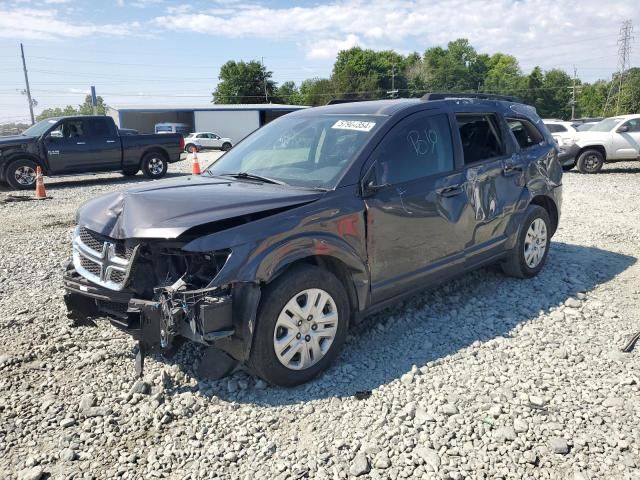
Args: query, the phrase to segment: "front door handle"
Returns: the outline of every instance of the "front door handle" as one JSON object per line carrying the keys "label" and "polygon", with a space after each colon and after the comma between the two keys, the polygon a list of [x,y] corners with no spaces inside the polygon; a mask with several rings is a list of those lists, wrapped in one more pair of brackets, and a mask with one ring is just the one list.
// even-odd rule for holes
{"label": "front door handle", "polygon": [[85,142],[77,142],[77,145],[84,145],[87,143]]}
{"label": "front door handle", "polygon": [[106,143],[115,143],[115,140],[106,140]]}
{"label": "front door handle", "polygon": [[443,197],[452,197],[461,194],[463,191],[461,185],[455,185],[447,187],[437,190],[438,195],[442,196]]}

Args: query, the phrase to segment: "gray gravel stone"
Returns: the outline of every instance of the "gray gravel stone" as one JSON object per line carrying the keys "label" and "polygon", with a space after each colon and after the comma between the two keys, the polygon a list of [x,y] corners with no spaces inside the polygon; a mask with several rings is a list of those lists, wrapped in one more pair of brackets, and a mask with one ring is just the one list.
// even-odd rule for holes
{"label": "gray gravel stone", "polygon": [[74,450],[70,448],[66,448],[61,451],[60,456],[61,460],[70,462],[76,459],[77,458],[77,454]]}
{"label": "gray gravel stone", "polygon": [[569,447],[567,441],[563,438],[559,437],[555,437],[549,440],[549,445],[552,451],[557,454],[567,454],[569,451]]}
{"label": "gray gravel stone", "polygon": [[350,466],[349,471],[350,475],[357,477],[365,474],[370,472],[370,466],[369,461],[367,457],[364,453],[358,453],[355,457]]}
{"label": "gray gravel stone", "polygon": [[414,453],[423,460],[426,464],[430,466],[433,470],[438,471],[441,464],[441,458],[436,450],[431,448],[423,447],[418,447],[414,449]]}
{"label": "gray gravel stone", "polygon": [[40,480],[44,474],[43,468],[39,466],[35,466],[21,471],[17,478],[20,480]]}

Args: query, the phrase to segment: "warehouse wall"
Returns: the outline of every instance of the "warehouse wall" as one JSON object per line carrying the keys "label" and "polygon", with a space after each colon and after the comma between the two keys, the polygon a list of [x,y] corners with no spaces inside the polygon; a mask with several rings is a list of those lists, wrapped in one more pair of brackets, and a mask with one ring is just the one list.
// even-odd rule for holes
{"label": "warehouse wall", "polygon": [[124,111],[120,113],[121,121],[120,127],[136,129],[141,133],[154,133],[156,123],[163,123],[167,122],[176,123],[184,123],[190,125],[194,132],[194,121],[193,112],[178,112],[174,111],[158,112],[130,112]]}
{"label": "warehouse wall", "polygon": [[194,112],[195,126],[196,131],[216,133],[222,137],[226,137],[231,138],[234,144],[238,142],[255,130],[260,127],[260,120],[259,111],[198,111]]}

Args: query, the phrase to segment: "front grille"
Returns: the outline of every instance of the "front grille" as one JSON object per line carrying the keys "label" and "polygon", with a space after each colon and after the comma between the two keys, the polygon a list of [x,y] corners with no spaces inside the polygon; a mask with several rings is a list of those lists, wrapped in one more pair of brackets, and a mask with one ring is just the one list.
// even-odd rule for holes
{"label": "front grille", "polygon": [[136,250],[134,246],[128,245],[122,240],[113,239],[83,227],[77,227],[74,233],[73,250],[74,266],[78,272],[89,281],[113,290],[122,290],[126,283],[130,268],[130,264],[133,260]]}

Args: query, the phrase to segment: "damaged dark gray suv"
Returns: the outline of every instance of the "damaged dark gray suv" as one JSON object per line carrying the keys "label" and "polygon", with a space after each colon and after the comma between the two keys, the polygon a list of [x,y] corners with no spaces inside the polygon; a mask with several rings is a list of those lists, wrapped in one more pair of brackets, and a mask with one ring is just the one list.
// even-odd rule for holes
{"label": "damaged dark gray suv", "polygon": [[65,299],[72,318],[105,316],[138,340],[141,353],[170,348],[175,339],[186,339],[216,348],[275,385],[296,385],[307,381],[329,366],[342,347],[350,324],[368,313],[417,290],[487,264],[499,262],[507,274],[523,278],[532,277],[542,269],[560,216],[562,172],[554,141],[533,108],[506,97],[433,94],[417,99],[343,103],[291,113],[256,131],[209,167],[202,175],[155,182],[91,200],[79,209],[73,245],[73,259],[64,275]]}

